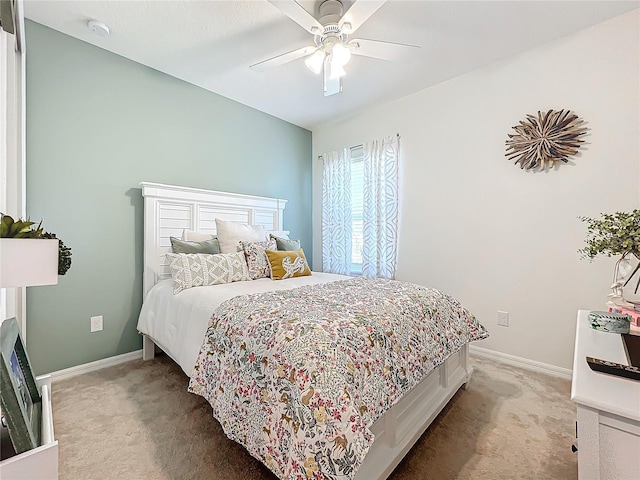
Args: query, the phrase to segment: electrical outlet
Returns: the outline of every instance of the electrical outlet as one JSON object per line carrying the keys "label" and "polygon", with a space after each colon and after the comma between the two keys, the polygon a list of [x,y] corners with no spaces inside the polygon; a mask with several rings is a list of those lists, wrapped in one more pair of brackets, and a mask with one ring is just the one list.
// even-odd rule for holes
{"label": "electrical outlet", "polygon": [[497,313],[497,324],[500,326],[508,327],[509,325],[509,312],[499,311]]}
{"label": "electrical outlet", "polygon": [[103,329],[103,316],[99,315],[101,316],[92,316],[90,320],[91,322],[90,326],[91,324],[90,330],[93,334],[93,332],[102,331]]}

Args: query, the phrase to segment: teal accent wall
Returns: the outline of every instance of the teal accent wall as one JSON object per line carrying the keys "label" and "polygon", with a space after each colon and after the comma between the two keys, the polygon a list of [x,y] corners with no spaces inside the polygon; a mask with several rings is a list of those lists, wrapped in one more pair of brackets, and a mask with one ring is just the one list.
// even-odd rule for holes
{"label": "teal accent wall", "polygon": [[[143,239],[143,202],[139,182],[146,181],[288,199],[283,226],[299,239],[311,259],[311,132],[28,20],[26,24],[27,66],[27,213],[33,221],[43,220],[44,229],[56,233],[73,251],[72,267],[56,286],[29,287],[27,297],[27,348],[36,374],[50,372],[141,349],[141,339],[135,328],[142,301]],[[90,316],[104,315],[104,331],[90,334]]]}

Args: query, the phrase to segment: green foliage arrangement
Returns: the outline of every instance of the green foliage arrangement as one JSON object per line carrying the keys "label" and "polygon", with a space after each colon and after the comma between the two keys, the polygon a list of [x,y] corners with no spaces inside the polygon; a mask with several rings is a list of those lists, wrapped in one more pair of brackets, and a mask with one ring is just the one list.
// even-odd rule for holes
{"label": "green foliage arrangement", "polygon": [[40,223],[35,229],[31,227],[36,224],[34,222],[21,220],[15,221],[11,216],[2,214],[0,225],[0,238],[42,238],[43,230]]}
{"label": "green foliage arrangement", "polygon": [[0,229],[0,238],[46,239],[56,239],[59,241],[58,262],[58,275],[65,275],[71,266],[71,249],[65,245],[61,240],[57,238],[55,234],[43,231],[42,221],[34,228],[35,222],[20,219],[14,220],[10,215],[1,214]]}
{"label": "green foliage arrangement", "polygon": [[[620,254],[622,260],[630,255],[640,260],[640,210],[634,209],[631,213],[623,212],[616,212],[612,214],[601,214],[601,218],[578,217],[587,224],[587,231],[586,246],[578,251],[584,258],[592,259],[601,254],[609,257]],[[625,287],[638,272],[640,268],[640,261],[624,283]],[[636,295],[640,286],[640,277],[633,291]]]}
{"label": "green foliage arrangement", "polygon": [[636,209],[630,213],[624,212],[617,212],[613,214],[601,214],[601,218],[578,217],[582,221],[587,223],[587,235],[585,247],[578,251],[583,258],[592,259],[601,254],[609,257],[617,255],[625,256],[632,254],[640,260],[640,210]]}

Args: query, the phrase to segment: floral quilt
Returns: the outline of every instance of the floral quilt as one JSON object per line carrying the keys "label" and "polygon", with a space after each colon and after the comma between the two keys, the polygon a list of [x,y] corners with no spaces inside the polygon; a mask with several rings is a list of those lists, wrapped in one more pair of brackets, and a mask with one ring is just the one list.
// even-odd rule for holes
{"label": "floral quilt", "polygon": [[394,280],[354,278],[342,281],[300,287],[296,289],[238,296],[223,303],[212,316],[188,389],[206,398],[228,437],[238,442],[282,479],[336,479],[353,478],[375,438],[369,427],[424,377],[467,342],[487,337],[488,333],[457,300],[437,290]]}

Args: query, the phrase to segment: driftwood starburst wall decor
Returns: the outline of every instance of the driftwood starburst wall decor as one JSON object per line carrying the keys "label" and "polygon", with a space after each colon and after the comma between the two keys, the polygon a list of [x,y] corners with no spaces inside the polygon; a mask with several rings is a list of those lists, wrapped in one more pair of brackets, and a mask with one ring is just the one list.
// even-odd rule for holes
{"label": "driftwood starburst wall decor", "polygon": [[580,137],[586,134],[587,128],[583,126],[584,121],[569,110],[550,110],[545,113],[538,111],[537,116],[528,113],[525,120],[512,128],[517,133],[509,134],[505,143],[507,147],[505,155],[517,165],[519,163],[522,169],[533,169],[539,167],[542,171],[548,166],[552,168],[556,161],[568,162],[568,158],[577,153],[583,141]]}

